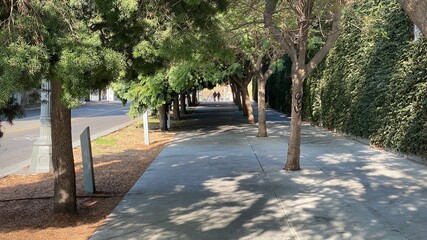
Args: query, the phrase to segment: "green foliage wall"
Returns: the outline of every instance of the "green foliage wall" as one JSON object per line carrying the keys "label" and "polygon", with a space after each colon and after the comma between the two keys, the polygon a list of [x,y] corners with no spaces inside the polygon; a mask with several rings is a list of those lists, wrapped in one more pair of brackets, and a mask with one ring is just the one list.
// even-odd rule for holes
{"label": "green foliage wall", "polygon": [[305,85],[304,112],[305,118],[329,129],[367,138],[376,145],[390,148],[427,157],[427,42],[423,40],[417,42],[413,41],[412,25],[395,0],[367,0],[354,6],[343,15],[342,28],[342,33],[338,41],[326,59],[315,73],[308,78]]}
{"label": "green foliage wall", "polygon": [[277,110],[281,111],[290,115],[291,109],[291,61],[289,57],[285,56],[283,59],[283,63],[284,65],[282,69],[273,73],[270,77],[267,82],[266,89],[266,100],[269,106]]}

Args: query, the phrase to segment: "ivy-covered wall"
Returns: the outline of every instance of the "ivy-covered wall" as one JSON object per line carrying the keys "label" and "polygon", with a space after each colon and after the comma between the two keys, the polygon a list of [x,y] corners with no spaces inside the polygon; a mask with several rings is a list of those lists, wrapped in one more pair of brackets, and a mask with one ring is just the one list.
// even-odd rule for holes
{"label": "ivy-covered wall", "polygon": [[282,70],[276,72],[271,75],[267,82],[266,87],[266,100],[269,106],[275,109],[285,113],[290,114],[291,110],[291,59],[286,55],[283,59],[284,66],[283,66]]}
{"label": "ivy-covered wall", "polygon": [[[427,42],[424,40],[413,42],[413,26],[395,0],[367,0],[362,3],[357,4],[343,15],[342,28],[342,33],[337,43],[321,66],[306,80],[304,92],[304,118],[332,130],[336,130],[370,139],[376,145],[390,148],[427,157]],[[278,108],[276,109],[288,108],[284,106]]]}

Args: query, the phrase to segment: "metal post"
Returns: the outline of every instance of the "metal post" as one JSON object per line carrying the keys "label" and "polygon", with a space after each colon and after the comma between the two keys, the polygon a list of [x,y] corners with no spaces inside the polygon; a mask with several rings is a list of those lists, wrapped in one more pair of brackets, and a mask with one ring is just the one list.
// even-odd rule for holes
{"label": "metal post", "polygon": [[170,111],[168,107],[167,110],[167,128],[170,129],[171,127],[171,122]]}
{"label": "metal post", "polygon": [[42,84],[41,95],[41,99],[40,122],[41,122],[39,139],[35,142],[33,146],[33,150],[31,158],[30,173],[45,173],[53,171],[52,160],[52,152],[51,129],[51,118],[50,114],[51,108],[51,87],[50,82],[43,78]]}
{"label": "metal post", "polygon": [[88,126],[80,135],[81,147],[83,166],[83,170],[84,188],[85,192],[91,194],[95,192],[96,191],[95,184],[94,173],[93,162],[91,145],[90,130]]}

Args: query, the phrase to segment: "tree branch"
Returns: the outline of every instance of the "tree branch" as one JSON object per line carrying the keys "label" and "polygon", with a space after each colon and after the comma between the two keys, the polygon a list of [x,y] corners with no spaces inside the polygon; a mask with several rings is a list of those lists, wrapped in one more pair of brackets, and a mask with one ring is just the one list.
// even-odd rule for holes
{"label": "tree branch", "polygon": [[333,46],[338,38],[340,33],[339,24],[340,26],[341,13],[341,9],[337,9],[334,13],[332,29],[329,36],[328,37],[326,42],[323,46],[310,61],[306,66],[306,72],[308,76],[313,70],[317,68],[318,64],[323,60],[329,51]]}
{"label": "tree branch", "polygon": [[265,8],[263,14],[265,27],[268,28],[273,37],[274,38],[278,41],[280,45],[293,61],[297,61],[297,52],[295,48],[293,43],[288,34],[283,35],[281,30],[276,27],[273,22],[272,16],[275,10],[276,10],[277,2],[276,0],[266,0]]}

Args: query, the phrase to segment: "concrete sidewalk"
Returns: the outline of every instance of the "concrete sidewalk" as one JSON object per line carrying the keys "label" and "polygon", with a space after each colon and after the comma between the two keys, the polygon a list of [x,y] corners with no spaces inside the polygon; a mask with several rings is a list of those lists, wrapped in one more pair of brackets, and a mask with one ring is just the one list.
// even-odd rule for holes
{"label": "concrete sidewalk", "polygon": [[108,218],[105,224],[98,229],[91,239],[425,239],[427,235],[427,167],[407,160],[388,152],[372,149],[368,146],[355,141],[337,137],[324,130],[305,125],[302,132],[303,140],[301,160],[303,171],[287,172],[281,170],[284,164],[289,132],[289,122],[282,114],[269,110],[268,115],[269,138],[256,138],[257,127],[245,124],[240,112],[231,103],[202,103],[188,120],[193,130],[179,133],[173,143],[167,146]]}

